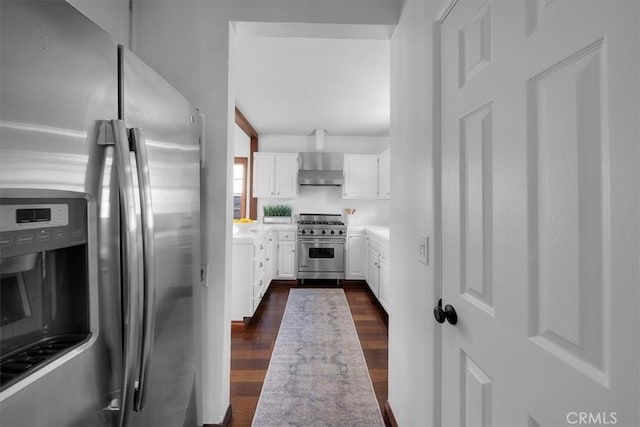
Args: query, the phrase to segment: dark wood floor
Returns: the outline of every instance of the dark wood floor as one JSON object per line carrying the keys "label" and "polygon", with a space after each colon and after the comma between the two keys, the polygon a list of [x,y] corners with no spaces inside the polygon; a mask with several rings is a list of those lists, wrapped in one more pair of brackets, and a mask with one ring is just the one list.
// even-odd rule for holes
{"label": "dark wood floor", "polygon": [[[250,322],[242,331],[232,330],[231,339],[231,385],[232,427],[250,426],[261,390],[286,304],[290,288],[298,286],[293,282],[272,282],[271,286]],[[351,311],[381,411],[387,399],[388,381],[388,339],[387,316],[363,281],[343,281],[341,285],[345,292]],[[306,281],[304,287],[323,286],[322,282],[310,284]],[[336,286],[333,282],[324,286]]]}

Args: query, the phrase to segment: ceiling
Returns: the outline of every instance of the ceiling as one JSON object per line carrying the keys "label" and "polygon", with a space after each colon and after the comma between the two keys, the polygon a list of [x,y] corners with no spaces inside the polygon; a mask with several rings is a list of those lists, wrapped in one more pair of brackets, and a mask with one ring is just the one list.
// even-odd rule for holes
{"label": "ceiling", "polygon": [[236,36],[233,51],[233,78],[235,89],[236,104],[259,134],[310,135],[317,129],[324,129],[328,135],[353,136],[388,136],[390,123],[390,36],[393,28],[387,26],[349,25],[246,23],[236,22],[235,27]]}

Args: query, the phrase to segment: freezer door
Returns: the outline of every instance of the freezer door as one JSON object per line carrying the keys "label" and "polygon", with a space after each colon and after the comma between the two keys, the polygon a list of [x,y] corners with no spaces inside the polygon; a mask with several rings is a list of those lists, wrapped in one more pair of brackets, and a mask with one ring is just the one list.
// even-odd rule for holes
{"label": "freezer door", "polygon": [[137,168],[148,168],[151,199],[153,238],[155,253],[154,269],[155,285],[144,293],[145,308],[150,311],[155,305],[155,312],[144,316],[139,389],[133,397],[133,411],[130,417],[130,426],[168,425],[175,426],[196,425],[195,388],[195,374],[197,355],[195,344],[195,323],[197,316],[194,294],[198,291],[200,263],[199,217],[200,205],[199,172],[200,168],[199,143],[200,132],[198,111],[174,88],[142,61],[125,48],[121,47],[123,70],[123,87],[122,118],[131,132],[135,145],[143,144],[146,149],[147,165],[138,162]]}
{"label": "freezer door", "polygon": [[88,264],[90,280],[90,320],[93,338],[66,360],[54,363],[10,387],[0,392],[0,415],[2,426],[35,426],[110,425],[110,411],[103,410],[117,394],[121,354],[118,231],[118,194],[112,190],[112,150],[96,145],[99,119],[117,118],[117,45],[107,34],[65,1],[18,1],[2,0],[0,8],[0,188],[11,190],[16,197],[54,190],[69,191],[86,195],[92,215],[89,224]]}

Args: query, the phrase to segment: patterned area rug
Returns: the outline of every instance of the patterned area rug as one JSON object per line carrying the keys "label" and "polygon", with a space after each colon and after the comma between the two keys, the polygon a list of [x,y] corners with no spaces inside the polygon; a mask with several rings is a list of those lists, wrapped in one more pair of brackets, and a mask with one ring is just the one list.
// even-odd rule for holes
{"label": "patterned area rug", "polygon": [[277,426],[354,426],[363,427],[384,426],[381,414],[343,289],[291,289],[252,425],[256,427]]}

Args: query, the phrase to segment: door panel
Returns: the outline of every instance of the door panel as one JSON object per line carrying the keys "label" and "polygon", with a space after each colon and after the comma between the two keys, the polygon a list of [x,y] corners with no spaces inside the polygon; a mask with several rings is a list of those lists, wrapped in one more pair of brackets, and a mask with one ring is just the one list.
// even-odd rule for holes
{"label": "door panel", "polygon": [[557,357],[571,361],[586,373],[606,382],[604,376],[604,323],[610,323],[609,313],[604,313],[603,299],[610,290],[610,283],[604,273],[605,265],[609,263],[603,250],[603,243],[610,240],[609,225],[604,222],[604,214],[612,209],[608,199],[603,197],[607,191],[608,144],[602,137],[603,123],[606,119],[602,106],[602,38],[599,41],[575,53],[529,80],[528,91],[530,126],[529,140],[531,168],[530,185],[530,230],[532,258],[531,264],[529,326],[532,340]]}
{"label": "door panel", "polygon": [[461,294],[470,302],[493,315],[492,246],[492,200],[491,195],[492,165],[491,161],[492,149],[492,103],[490,102],[460,118],[460,154],[461,174],[460,178],[461,242],[461,263],[463,267],[461,274]]}
{"label": "door panel", "polygon": [[195,423],[195,409],[189,405],[195,376],[195,305],[200,266],[200,211],[199,116],[197,111],[176,89],[128,50],[124,48],[124,98],[123,118],[129,128],[142,128],[148,154],[153,216],[155,248],[155,331],[146,390],[148,394],[147,404],[143,411],[132,413],[131,426],[162,425],[179,425]]}
{"label": "door panel", "polygon": [[452,304],[458,313],[458,325],[443,324],[443,425],[493,425],[534,426],[565,425],[584,412],[603,423],[615,419],[619,425],[638,425],[639,373],[639,276],[637,267],[639,234],[639,132],[639,4],[633,1],[522,1],[460,0],[442,21],[442,132],[443,304]]}

